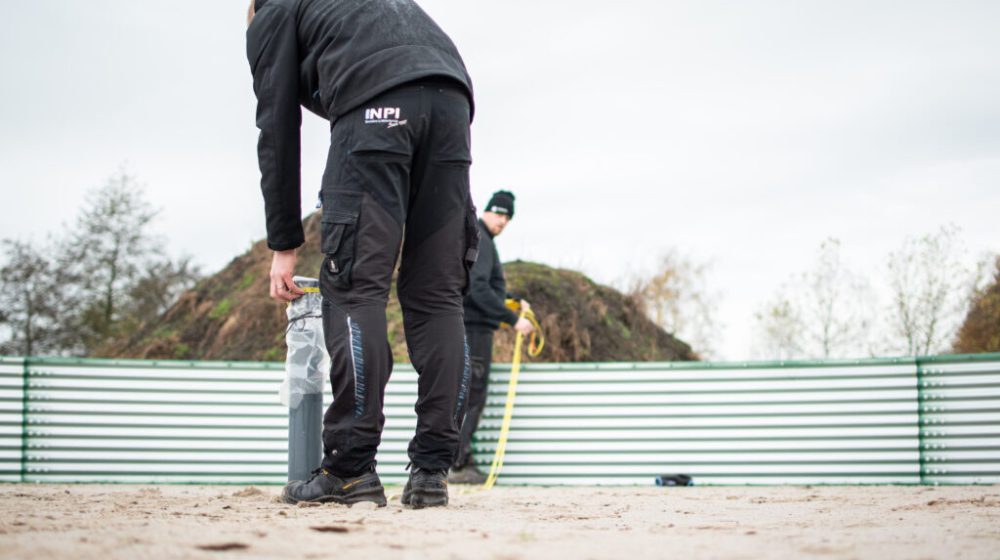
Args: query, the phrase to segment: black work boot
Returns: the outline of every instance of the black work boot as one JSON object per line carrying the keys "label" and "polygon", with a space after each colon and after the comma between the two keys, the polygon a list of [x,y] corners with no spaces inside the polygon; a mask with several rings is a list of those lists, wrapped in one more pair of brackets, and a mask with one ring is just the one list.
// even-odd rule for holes
{"label": "black work boot", "polygon": [[352,504],[366,501],[375,503],[380,507],[386,506],[387,502],[384,489],[377,474],[372,471],[356,477],[344,478],[337,477],[325,469],[320,468],[313,471],[313,476],[307,481],[292,481],[285,486],[282,493],[282,502],[293,504],[300,502],[334,502],[342,504]]}
{"label": "black work boot", "polygon": [[475,485],[484,484],[488,477],[480,471],[474,464],[470,463],[460,467],[452,467],[449,472],[448,477],[448,482],[452,484],[466,484]]}
{"label": "black work boot", "polygon": [[413,467],[403,491],[401,499],[402,504],[418,509],[425,507],[444,506],[448,505],[448,482],[446,469],[425,469],[418,467]]}

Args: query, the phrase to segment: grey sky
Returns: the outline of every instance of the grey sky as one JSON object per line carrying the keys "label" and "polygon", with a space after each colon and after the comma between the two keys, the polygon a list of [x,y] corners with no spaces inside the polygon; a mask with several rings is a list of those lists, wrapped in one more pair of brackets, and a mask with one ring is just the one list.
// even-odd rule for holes
{"label": "grey sky", "polygon": [[[603,283],[649,268],[660,251],[672,246],[699,260],[713,261],[712,288],[721,293],[720,316],[726,326],[718,354],[732,360],[750,356],[752,312],[789,275],[809,265],[824,237],[840,237],[846,261],[881,275],[886,254],[910,235],[927,233],[948,222],[960,226],[972,253],[1000,250],[996,215],[1000,202],[1000,2],[614,2],[425,0],[421,4],[457,42],[476,85],[478,110],[474,130],[473,192],[480,206],[495,188],[511,188],[518,196],[517,220],[497,242],[503,259],[523,258],[582,270]],[[40,238],[72,218],[87,189],[99,184],[123,163],[146,184],[153,202],[164,210],[158,223],[175,253],[188,252],[212,272],[265,233],[255,156],[254,102],[244,50],[244,2],[0,1],[0,176],[5,210],[0,237]],[[328,125],[307,114],[303,132],[303,199],[311,207],[325,161]]]}

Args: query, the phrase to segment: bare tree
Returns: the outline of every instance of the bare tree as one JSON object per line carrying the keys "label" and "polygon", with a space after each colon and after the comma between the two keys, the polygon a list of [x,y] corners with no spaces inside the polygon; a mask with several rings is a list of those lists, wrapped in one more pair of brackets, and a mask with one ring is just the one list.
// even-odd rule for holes
{"label": "bare tree", "polygon": [[670,249],[661,256],[654,274],[646,278],[635,281],[629,291],[641,301],[653,321],[666,331],[679,337],[693,347],[701,357],[712,357],[714,346],[719,336],[719,328],[716,317],[718,295],[709,292],[707,288],[707,273],[710,268],[707,263],[700,263],[682,255],[675,249]]}
{"label": "bare tree", "polygon": [[765,303],[755,314],[758,345],[755,353],[760,357],[776,359],[803,358],[839,358],[854,357],[871,353],[870,334],[875,304],[871,289],[864,278],[847,267],[841,258],[841,245],[839,239],[829,238],[821,243],[816,261],[810,269],[795,276],[781,287],[769,302]]}
{"label": "bare tree", "polygon": [[29,356],[46,353],[59,353],[63,344],[61,334],[62,289],[56,283],[57,271],[47,249],[37,247],[30,243],[13,240],[2,240],[3,254],[7,257],[0,268],[0,324],[5,332],[0,343],[0,354]]}
{"label": "bare tree", "polygon": [[756,327],[756,341],[753,354],[759,358],[786,360],[803,357],[802,321],[797,308],[786,296],[784,290],[779,290],[771,300],[765,304],[755,313]]}
{"label": "bare tree", "polygon": [[829,238],[820,245],[818,257],[812,269],[802,275],[803,286],[806,290],[806,297],[802,300],[803,314],[807,319],[805,333],[812,354],[820,358],[853,357],[864,355],[870,349],[869,334],[874,313],[874,304],[870,287],[862,277],[847,267],[841,260],[841,242],[834,238]]}
{"label": "bare tree", "polygon": [[65,269],[74,281],[74,327],[79,337],[80,344],[88,351],[97,347],[114,334],[114,324],[122,316],[122,306],[127,299],[131,288],[142,275],[150,262],[163,258],[161,242],[149,235],[148,226],[156,214],[145,198],[142,186],[123,170],[108,179],[104,186],[89,193],[86,203],[78,215],[77,222],[64,244]]}
{"label": "bare tree", "polygon": [[88,355],[122,333],[134,332],[143,323],[156,317],[199,277],[189,258],[173,260],[165,254],[163,240],[150,233],[149,225],[157,213],[146,200],[143,187],[124,171],[110,177],[105,185],[91,192],[74,225],[63,238],[51,243],[53,247],[39,249],[29,244],[8,240],[3,241],[8,257],[0,272],[0,352],[29,355],[48,354]]}
{"label": "bare tree", "polygon": [[888,262],[889,284],[892,296],[892,302],[887,313],[893,337],[890,348],[911,355],[924,355],[947,351],[951,340],[957,330],[977,283],[977,271],[965,263],[966,251],[959,238],[960,229],[954,225],[941,228],[935,233],[916,238],[908,238],[900,248],[889,255]]}

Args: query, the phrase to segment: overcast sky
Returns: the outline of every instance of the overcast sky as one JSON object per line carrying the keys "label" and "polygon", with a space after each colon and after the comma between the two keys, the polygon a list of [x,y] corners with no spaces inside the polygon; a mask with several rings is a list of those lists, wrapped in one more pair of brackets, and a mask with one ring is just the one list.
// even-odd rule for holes
{"label": "overcast sky", "polygon": [[[477,114],[473,129],[473,193],[480,207],[496,188],[509,188],[517,194],[517,217],[497,243],[503,260],[524,259],[577,269],[606,284],[651,268],[658,255],[671,246],[699,261],[711,262],[710,289],[717,292],[722,335],[716,346],[718,358],[741,359],[753,356],[753,312],[787,277],[808,267],[825,237],[841,238],[845,260],[876,278],[884,272],[886,255],[908,236],[930,233],[946,223],[959,226],[971,255],[1000,251],[1000,32],[1000,1],[841,1],[644,2],[426,0],[420,3],[457,43],[476,86]],[[147,186],[152,203],[163,210],[156,228],[168,236],[172,253],[191,253],[207,272],[215,272],[265,233],[255,149],[254,100],[245,53],[245,1],[0,1],[0,183],[4,197],[0,237],[40,240],[72,219],[87,190],[100,185],[123,164]],[[328,142],[328,124],[307,113],[303,129],[303,198],[309,211],[320,183]]]}

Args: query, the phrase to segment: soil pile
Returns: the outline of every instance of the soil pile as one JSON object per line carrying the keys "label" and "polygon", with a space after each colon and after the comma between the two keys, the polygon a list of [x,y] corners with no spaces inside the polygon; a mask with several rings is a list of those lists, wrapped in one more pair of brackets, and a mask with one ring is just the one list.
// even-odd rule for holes
{"label": "soil pile", "polygon": [[[99,355],[103,357],[152,359],[281,361],[285,355],[284,331],[287,324],[284,306],[268,298],[268,281],[271,253],[262,239],[215,275],[204,279],[184,294],[166,313],[124,339],[108,345]],[[657,361],[698,359],[688,345],[666,333],[647,318],[638,303],[611,288],[598,285],[580,273],[527,262],[514,262],[505,265],[508,288],[514,294],[531,302],[546,335],[545,351],[533,361],[555,362],[574,361]],[[305,220],[306,243],[299,251],[297,271],[304,275],[314,275],[323,261],[319,246],[320,215],[314,214]],[[389,340],[395,359],[399,362],[408,361],[402,327],[402,313],[393,289],[387,309]],[[514,339],[511,329],[502,329],[496,338],[495,361],[511,360]]]}
{"label": "soil pile", "polygon": [[[525,361],[558,362],[657,361],[694,360],[698,358],[688,345],[665,332],[647,317],[638,302],[609,287],[597,284],[579,272],[553,268],[535,263],[517,261],[504,264],[509,293],[529,301],[540,323],[546,339],[543,351],[537,358],[524,357]],[[515,338],[513,329],[504,328],[496,332],[494,353],[496,361],[511,361]]]}

